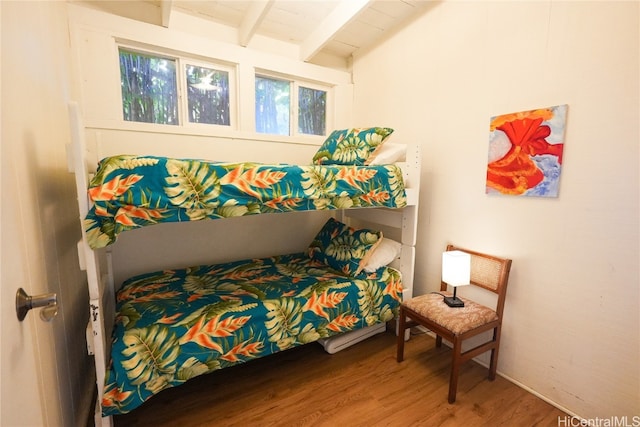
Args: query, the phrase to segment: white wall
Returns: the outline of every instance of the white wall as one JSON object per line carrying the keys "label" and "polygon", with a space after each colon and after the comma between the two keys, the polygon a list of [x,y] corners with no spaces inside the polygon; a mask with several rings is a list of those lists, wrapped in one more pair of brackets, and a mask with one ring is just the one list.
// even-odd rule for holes
{"label": "white wall", "polygon": [[[76,243],[80,236],[77,206],[72,174],[67,172],[65,146],[69,139],[67,104],[69,99],[70,67],[66,3],[62,2],[34,2],[2,1],[2,10],[2,212],[2,355],[2,383],[1,392],[2,416],[0,424],[4,426],[27,425],[72,426],[85,425],[91,404],[91,360],[87,353],[84,336],[88,317],[86,279],[79,271]],[[32,311],[23,322],[18,322],[15,312],[15,295],[19,286],[31,295],[53,292],[57,293],[59,309],[58,316],[49,323],[41,322],[37,310]],[[20,281],[10,280],[20,276]]]}
{"label": "white wall", "polygon": [[[440,253],[448,242],[514,259],[505,312],[499,371],[567,410],[585,418],[640,415],[639,250],[639,2],[577,2],[555,1],[509,2],[471,2],[447,1],[438,4],[379,46],[354,58],[355,122],[372,123],[396,128],[393,139],[421,143],[424,162],[415,288],[418,295],[439,286]],[[484,193],[490,116],[567,103],[569,109],[559,198],[554,199],[489,196]]]}

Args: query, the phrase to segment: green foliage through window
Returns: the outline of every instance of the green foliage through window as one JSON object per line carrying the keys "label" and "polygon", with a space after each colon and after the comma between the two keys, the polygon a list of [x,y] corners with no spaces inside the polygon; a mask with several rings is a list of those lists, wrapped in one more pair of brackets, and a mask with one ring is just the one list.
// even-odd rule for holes
{"label": "green foliage through window", "polygon": [[291,85],[289,81],[282,80],[271,78],[256,76],[255,81],[255,92],[256,94],[255,109],[256,131],[260,133],[283,135],[290,135],[290,89]]}
{"label": "green foliage through window", "polygon": [[187,65],[186,72],[188,99],[188,116],[190,122],[220,125],[230,125],[229,75],[227,71],[221,71],[203,67]]}
{"label": "green foliage through window", "polygon": [[[175,125],[190,123],[230,126],[233,119],[231,105],[236,88],[229,86],[234,84],[234,76],[232,68],[220,65],[208,66],[189,64],[192,60],[178,56],[171,58],[158,54],[141,52],[131,48],[119,47],[119,56],[123,117],[125,121]],[[255,75],[255,130],[259,133],[282,135],[302,134],[311,135],[326,135],[327,91],[303,86],[296,80]]]}
{"label": "green foliage through window", "polygon": [[298,94],[298,132],[303,134],[320,135],[325,135],[326,131],[326,91],[319,90],[303,87],[299,87]]}
{"label": "green foliage through window", "polygon": [[124,120],[129,121],[176,125],[178,124],[178,100],[176,78],[176,69],[175,60],[119,49],[123,113]]}
{"label": "green foliage through window", "polygon": [[297,133],[312,135],[326,135],[326,113],[327,91],[294,85],[292,81],[256,75],[255,92],[256,96],[255,107],[256,131],[260,133],[287,135],[291,135],[291,112],[292,108],[291,93],[294,90],[293,97],[297,96],[298,101],[297,122]]}

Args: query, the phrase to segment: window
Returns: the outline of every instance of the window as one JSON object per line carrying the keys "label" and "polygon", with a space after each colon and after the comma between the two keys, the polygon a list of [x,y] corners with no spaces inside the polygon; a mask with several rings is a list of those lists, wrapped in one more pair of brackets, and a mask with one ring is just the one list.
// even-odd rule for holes
{"label": "window", "polygon": [[[129,121],[161,124],[178,125],[182,122],[230,126],[231,119],[230,96],[230,71],[222,69],[218,69],[204,65],[195,65],[181,58],[170,58],[119,48],[123,116],[124,120]],[[178,82],[176,70],[180,68],[180,63],[185,63],[183,79]],[[186,104],[180,104],[179,90],[186,93]],[[184,118],[180,119],[182,113]]]}
{"label": "window", "polygon": [[[120,80],[122,97],[122,112],[124,121],[179,126],[202,130],[215,126],[233,127],[240,121],[236,115],[239,110],[251,114],[252,109],[250,105],[240,110],[235,109],[237,95],[245,92],[236,88],[236,65],[207,61],[201,58],[183,56],[179,53],[155,52],[129,45],[120,45],[119,50]],[[262,134],[289,136],[294,135],[327,135],[327,107],[330,94],[328,86],[300,81],[295,78],[271,75],[255,74],[255,99],[244,99],[247,103],[255,102],[255,131]],[[249,118],[245,118],[244,123],[250,123]]]}
{"label": "window", "polygon": [[174,125],[178,125],[178,100],[176,78],[176,65],[175,60],[119,49],[123,114],[124,120],[131,121]]}
{"label": "window", "polygon": [[[256,131],[262,133],[281,135],[292,135],[292,129],[297,129],[297,134],[320,135],[326,135],[326,117],[327,91],[303,86],[293,81],[271,77],[256,75],[255,82],[255,109]],[[292,125],[292,112],[297,108],[296,122]],[[293,105],[293,100],[297,101]]]}
{"label": "window", "polygon": [[186,65],[186,72],[188,107],[188,120],[193,123],[200,123],[230,126],[229,74],[227,71],[216,70],[209,68],[192,65]]}
{"label": "window", "polygon": [[298,132],[303,134],[322,135],[326,135],[326,101],[327,93],[328,92],[300,86],[298,93]]}
{"label": "window", "polygon": [[290,91],[291,85],[289,81],[265,77],[256,76],[255,82],[256,90],[255,110],[256,128],[256,132],[263,133],[282,135],[290,135]]}

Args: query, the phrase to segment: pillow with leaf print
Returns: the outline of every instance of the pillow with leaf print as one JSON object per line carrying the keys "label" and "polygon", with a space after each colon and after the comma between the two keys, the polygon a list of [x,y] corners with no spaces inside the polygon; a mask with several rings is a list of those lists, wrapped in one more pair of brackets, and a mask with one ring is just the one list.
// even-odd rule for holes
{"label": "pillow with leaf print", "polygon": [[321,262],[330,267],[341,272],[347,276],[357,276],[362,270],[372,252],[382,239],[382,232],[365,229],[355,229],[331,217],[317,234],[308,249],[308,254],[311,259]]}
{"label": "pillow with leaf print", "polygon": [[369,128],[359,128],[335,130],[330,134],[316,153],[313,158],[313,164],[320,165],[355,165],[360,166],[367,165],[369,160],[382,145],[388,137],[392,134],[394,130],[390,128],[380,127],[373,127]]}

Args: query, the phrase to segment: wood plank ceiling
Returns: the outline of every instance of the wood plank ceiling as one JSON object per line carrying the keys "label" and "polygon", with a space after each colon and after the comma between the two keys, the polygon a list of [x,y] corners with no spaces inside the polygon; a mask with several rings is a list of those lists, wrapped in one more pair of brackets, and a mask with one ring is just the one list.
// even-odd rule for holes
{"label": "wood plank ceiling", "polygon": [[439,1],[432,0],[254,0],[250,1],[236,0],[162,0],[100,1],[79,1],[133,19],[140,19],[140,14],[136,12],[135,3],[142,3],[160,8],[160,24],[170,28],[172,15],[176,12],[196,16],[205,20],[230,27],[237,32],[237,44],[248,47],[254,37],[258,35],[293,44],[299,46],[300,60],[313,62],[314,57],[320,53],[347,60],[357,51],[370,46],[381,40],[391,32]]}

